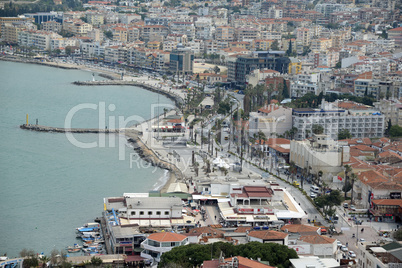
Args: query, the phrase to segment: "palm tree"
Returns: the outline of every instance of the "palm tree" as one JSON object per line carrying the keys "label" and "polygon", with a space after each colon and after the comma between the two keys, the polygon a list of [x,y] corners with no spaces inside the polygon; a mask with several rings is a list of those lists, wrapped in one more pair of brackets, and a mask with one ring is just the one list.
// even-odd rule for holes
{"label": "palm tree", "polygon": [[289,172],[290,172],[292,176],[291,175],[292,179],[292,183],[294,180],[294,178],[297,171],[297,168],[295,162],[291,161],[290,164]]}
{"label": "palm tree", "polygon": [[352,186],[351,189],[351,204],[353,204],[353,192],[354,194],[353,189],[355,181],[359,178],[358,177],[355,173],[352,173],[350,177]]}
{"label": "palm tree", "polygon": [[352,169],[350,165],[346,165],[344,166],[345,170],[345,176],[344,191],[344,195],[345,201],[347,196],[347,191],[346,186],[347,188],[349,178],[349,174],[352,170]]}

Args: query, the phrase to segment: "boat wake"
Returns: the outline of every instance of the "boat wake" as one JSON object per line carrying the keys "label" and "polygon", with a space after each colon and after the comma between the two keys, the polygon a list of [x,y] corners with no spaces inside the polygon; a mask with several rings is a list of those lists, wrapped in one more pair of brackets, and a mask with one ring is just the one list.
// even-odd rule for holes
{"label": "boat wake", "polygon": [[168,181],[170,177],[170,172],[168,170],[164,170],[164,173],[157,181],[153,186],[153,190],[156,191],[160,190]]}

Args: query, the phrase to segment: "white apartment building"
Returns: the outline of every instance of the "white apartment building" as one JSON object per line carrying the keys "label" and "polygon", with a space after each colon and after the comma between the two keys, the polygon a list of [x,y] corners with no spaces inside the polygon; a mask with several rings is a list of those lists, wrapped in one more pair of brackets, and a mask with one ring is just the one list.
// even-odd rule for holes
{"label": "white apartment building", "polygon": [[273,104],[267,106],[263,107],[257,112],[251,112],[249,122],[249,134],[251,138],[252,136],[260,131],[264,133],[266,137],[272,137],[274,133],[280,135],[284,134],[284,132],[290,130],[292,127],[292,109]]}
{"label": "white apartment building", "polygon": [[318,89],[319,89],[318,85],[321,76],[320,73],[315,73],[311,74],[299,74],[294,77],[294,81],[291,83],[290,90],[292,96],[298,98],[303,96],[308,93],[319,94]]}
{"label": "white apartment building", "polygon": [[280,41],[282,38],[282,34],[281,32],[265,31],[261,31],[260,34],[262,40],[276,40]]}
{"label": "white apartment building", "polygon": [[170,25],[170,33],[173,34],[182,34],[187,36],[189,38],[187,39],[193,40],[195,37],[195,27],[193,23],[191,22],[184,22],[178,21],[180,22],[171,22]]}
{"label": "white apartment building", "polygon": [[312,140],[306,140],[300,141],[292,140],[290,144],[290,161],[293,161],[298,168],[308,170],[309,173],[316,174],[320,171],[327,175],[323,176],[324,179],[332,180],[332,176],[336,175],[343,170],[343,165],[350,160],[350,150],[347,143],[339,143],[330,138],[326,135],[314,135]]}
{"label": "white apartment building", "polygon": [[378,81],[374,81],[370,79],[356,79],[354,83],[354,94],[359,97],[362,97],[366,95],[371,95],[375,98],[378,99],[379,95],[379,89],[380,89]]}
{"label": "white apartment building", "polygon": [[51,40],[54,39],[58,39],[63,37],[58,34],[53,32],[37,31],[22,31],[18,33],[18,45],[21,46],[26,46],[35,47],[41,50],[47,50],[51,49]]}
{"label": "white apartment building", "polygon": [[379,109],[381,113],[385,116],[385,123],[387,124],[388,120],[391,120],[391,124],[393,125],[397,125],[402,126],[402,104],[398,99],[390,100],[383,99],[378,102],[374,103],[375,107]]}
{"label": "white apartment building", "polygon": [[337,139],[338,131],[344,129],[348,130],[354,138],[365,137],[382,137],[384,133],[385,117],[375,109],[369,109],[349,110],[337,108],[334,102],[326,105],[322,105],[321,109],[303,108],[294,109],[292,114],[293,126],[298,129],[296,136],[296,139],[302,139],[312,135],[312,128],[315,123],[324,127],[324,133],[333,139]]}

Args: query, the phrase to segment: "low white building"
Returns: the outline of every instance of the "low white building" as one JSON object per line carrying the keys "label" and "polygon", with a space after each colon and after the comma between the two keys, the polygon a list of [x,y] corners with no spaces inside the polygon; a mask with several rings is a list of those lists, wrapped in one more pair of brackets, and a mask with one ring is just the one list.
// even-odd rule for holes
{"label": "low white building", "polygon": [[247,234],[247,238],[249,242],[258,241],[256,242],[265,243],[275,243],[283,245],[288,245],[288,239],[289,235],[287,233],[270,230],[263,230],[261,231],[252,231]]}
{"label": "low white building", "polygon": [[320,258],[315,256],[311,256],[307,257],[302,256],[297,259],[290,259],[291,265],[290,267],[294,268],[298,268],[315,267],[324,268],[339,267],[339,263],[335,259],[331,258]]}

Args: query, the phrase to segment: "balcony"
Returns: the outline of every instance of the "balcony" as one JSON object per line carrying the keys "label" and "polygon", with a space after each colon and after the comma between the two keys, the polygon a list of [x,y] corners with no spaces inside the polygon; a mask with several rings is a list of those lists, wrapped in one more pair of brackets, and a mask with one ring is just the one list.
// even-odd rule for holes
{"label": "balcony", "polygon": [[148,250],[155,252],[159,252],[162,253],[170,251],[173,248],[171,247],[160,247],[152,246],[147,244],[145,240],[142,244],[141,242],[141,248],[145,248],[143,249]]}

